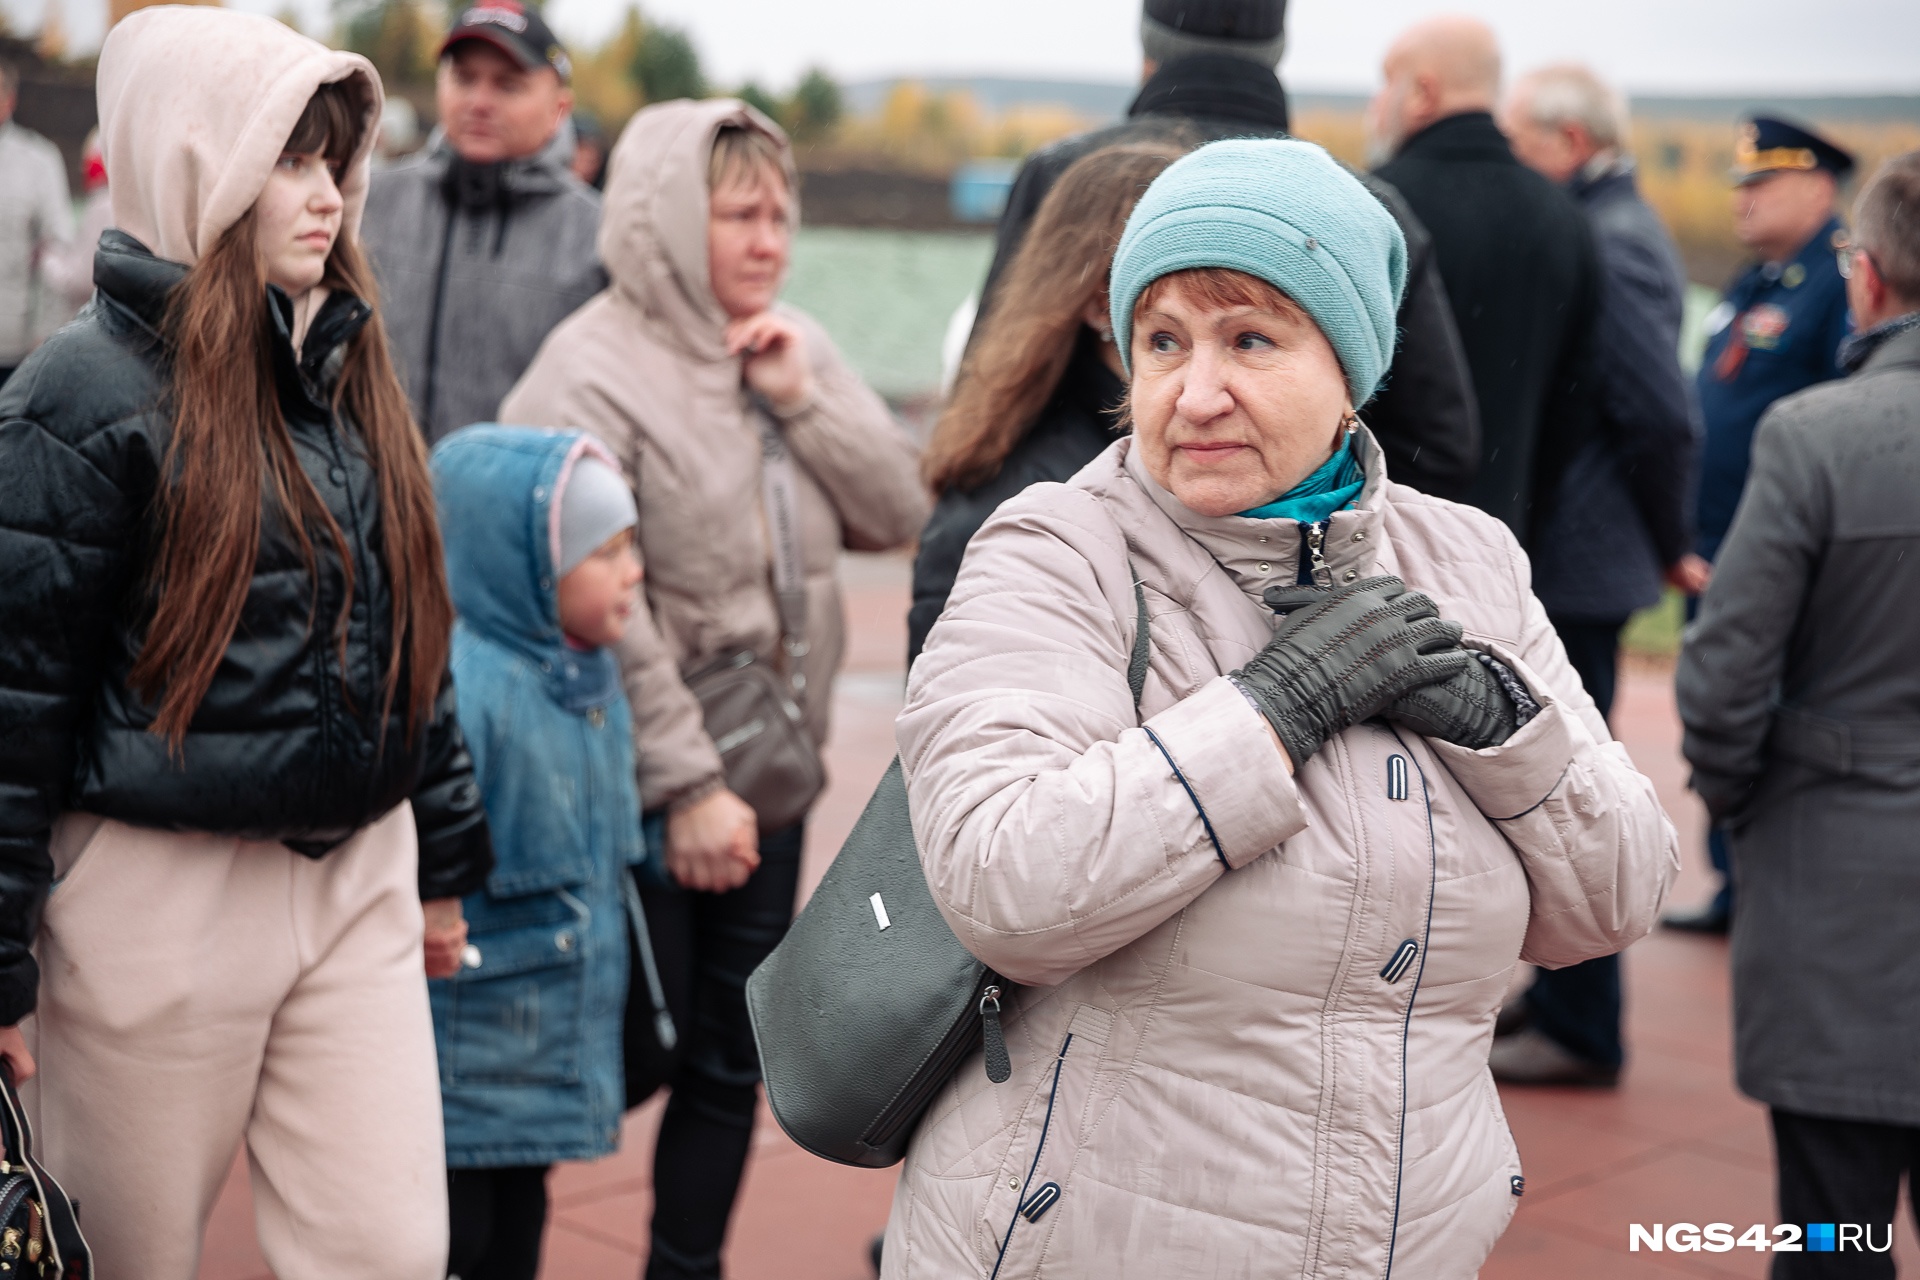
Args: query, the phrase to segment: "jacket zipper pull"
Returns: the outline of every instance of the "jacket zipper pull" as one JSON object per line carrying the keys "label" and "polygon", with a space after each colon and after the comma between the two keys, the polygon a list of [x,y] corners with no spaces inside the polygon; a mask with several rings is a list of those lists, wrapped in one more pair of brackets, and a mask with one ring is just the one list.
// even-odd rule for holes
{"label": "jacket zipper pull", "polygon": [[1333,580],[1332,572],[1324,557],[1324,546],[1328,522],[1324,520],[1313,524],[1302,524],[1304,549],[1310,565],[1310,577],[1313,585],[1322,588],[1331,587]]}
{"label": "jacket zipper pull", "polygon": [[984,1045],[985,1069],[990,1083],[1005,1083],[1011,1076],[1011,1064],[1002,1029],[1000,1016],[1001,1008],[1000,1002],[1001,990],[998,985],[989,985],[984,989],[979,1003]]}

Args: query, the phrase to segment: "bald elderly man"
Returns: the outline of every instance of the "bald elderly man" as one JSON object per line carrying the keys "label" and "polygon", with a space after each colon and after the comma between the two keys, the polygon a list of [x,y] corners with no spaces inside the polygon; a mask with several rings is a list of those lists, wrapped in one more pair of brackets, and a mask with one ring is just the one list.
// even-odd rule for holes
{"label": "bald elderly man", "polygon": [[1565,191],[1519,162],[1492,118],[1502,76],[1499,49],[1490,27],[1469,17],[1431,19],[1409,29],[1394,42],[1383,64],[1384,84],[1367,110],[1376,174],[1398,189],[1429,232],[1474,384],[1481,426],[1481,466],[1465,500],[1505,521],[1524,545],[1533,545],[1561,476],[1586,436],[1582,393],[1599,283],[1592,237],[1581,211]]}

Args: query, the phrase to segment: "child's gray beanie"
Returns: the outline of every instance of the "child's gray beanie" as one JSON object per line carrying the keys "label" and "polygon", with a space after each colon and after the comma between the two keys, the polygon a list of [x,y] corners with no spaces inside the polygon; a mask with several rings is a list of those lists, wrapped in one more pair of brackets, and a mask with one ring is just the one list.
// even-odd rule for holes
{"label": "child's gray beanie", "polygon": [[583,454],[574,462],[557,498],[560,504],[560,564],[556,567],[559,577],[570,572],[615,535],[637,523],[637,507],[632,493],[620,473],[590,454]]}

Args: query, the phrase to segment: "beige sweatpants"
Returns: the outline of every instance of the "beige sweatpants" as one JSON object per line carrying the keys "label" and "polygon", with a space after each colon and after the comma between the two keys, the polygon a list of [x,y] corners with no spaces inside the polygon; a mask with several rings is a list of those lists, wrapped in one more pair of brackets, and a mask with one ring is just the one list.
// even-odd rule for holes
{"label": "beige sweatpants", "polygon": [[38,1015],[23,1027],[41,1072],[26,1092],[44,1162],[78,1201],[99,1280],[194,1280],[206,1222],[242,1138],[247,1142],[259,1245],[278,1280],[437,1280],[445,1274],[448,1224],[440,1099],[424,971],[413,817],[405,804],[321,860],[310,860],[277,844],[159,831],[70,815],[62,824],[98,824],[67,869],[56,831],[56,868],[66,872],[51,893],[36,947],[42,969]]}

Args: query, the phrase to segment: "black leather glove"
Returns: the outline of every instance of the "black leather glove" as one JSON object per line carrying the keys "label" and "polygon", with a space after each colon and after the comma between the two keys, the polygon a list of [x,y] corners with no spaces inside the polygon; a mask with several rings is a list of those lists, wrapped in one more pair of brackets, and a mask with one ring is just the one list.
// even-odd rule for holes
{"label": "black leather glove", "polygon": [[1478,751],[1504,743],[1526,720],[1493,668],[1477,654],[1470,654],[1471,661],[1456,675],[1442,683],[1426,686],[1407,694],[1386,710],[1387,717],[1419,734]]}
{"label": "black leather glove", "polygon": [[1269,721],[1297,767],[1304,764],[1332,735],[1378,714],[1411,691],[1453,678],[1472,659],[1459,647],[1460,627],[1439,619],[1433,602],[1423,594],[1408,591],[1400,578],[1382,576],[1330,590],[1312,587],[1273,587],[1263,594],[1269,606],[1286,616],[1264,649],[1231,677],[1248,694]]}

